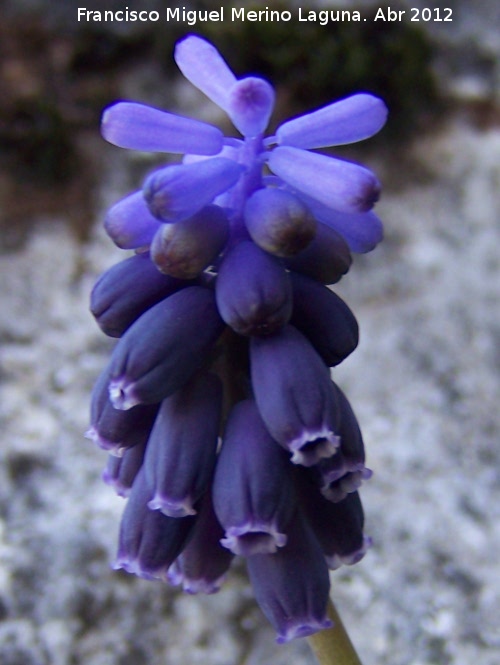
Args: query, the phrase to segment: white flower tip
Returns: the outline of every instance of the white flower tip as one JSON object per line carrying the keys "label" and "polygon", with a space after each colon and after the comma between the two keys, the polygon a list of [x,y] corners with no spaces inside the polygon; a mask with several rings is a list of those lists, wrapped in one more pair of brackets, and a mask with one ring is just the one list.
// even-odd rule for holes
{"label": "white flower tip", "polygon": [[298,622],[290,622],[290,624],[283,632],[278,634],[275,641],[279,644],[283,644],[298,638],[307,637],[319,631],[332,627],[333,623],[330,619],[326,618],[322,620],[306,617],[302,623]]}
{"label": "white flower tip", "polygon": [[256,554],[273,554],[280,548],[285,546],[288,540],[287,535],[278,531],[275,525],[262,523],[256,524],[248,523],[240,527],[229,527],[226,531],[225,537],[220,540],[221,545],[236,555],[249,556]]}
{"label": "white flower tip", "polygon": [[297,464],[308,467],[317,464],[318,461],[329,458],[336,453],[340,445],[340,438],[326,427],[316,431],[305,430],[297,438],[290,442],[287,446],[292,453],[291,462]]}
{"label": "white flower tip", "polygon": [[137,405],[140,404],[140,400],[136,396],[134,391],[135,387],[135,383],[131,383],[124,377],[122,377],[111,381],[109,387],[109,398],[114,408],[118,410],[128,410]]}
{"label": "white flower tip", "polygon": [[163,496],[157,494],[147,503],[149,510],[159,510],[166,516],[178,518],[194,515],[198,512],[193,508],[192,503],[189,497],[184,500],[178,500],[169,499]]}

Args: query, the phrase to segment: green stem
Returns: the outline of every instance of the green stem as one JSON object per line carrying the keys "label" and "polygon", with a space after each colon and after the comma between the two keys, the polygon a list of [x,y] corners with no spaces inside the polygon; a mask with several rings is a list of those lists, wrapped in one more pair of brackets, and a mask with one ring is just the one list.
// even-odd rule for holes
{"label": "green stem", "polygon": [[328,605],[328,616],[332,620],[333,624],[332,628],[321,631],[307,638],[310,646],[314,653],[318,661],[319,665],[362,665],[353,645],[344,627],[340,617],[331,599]]}

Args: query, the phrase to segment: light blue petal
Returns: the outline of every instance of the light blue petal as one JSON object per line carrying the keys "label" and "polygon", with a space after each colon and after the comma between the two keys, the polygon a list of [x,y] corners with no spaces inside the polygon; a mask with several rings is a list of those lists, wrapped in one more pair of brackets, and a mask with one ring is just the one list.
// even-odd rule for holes
{"label": "light blue petal", "polygon": [[105,229],[116,245],[122,249],[135,249],[149,245],[161,224],[150,212],[141,190],[124,198],[112,206],[106,216],[104,223]]}
{"label": "light blue petal", "polygon": [[371,94],[357,94],[286,122],[279,127],[276,133],[277,144],[309,149],[353,143],[370,137],[377,133],[384,125],[387,117],[387,108],[382,100]]}
{"label": "light blue petal", "polygon": [[236,128],[246,137],[253,137],[263,133],[267,126],[274,106],[275,94],[271,85],[263,79],[255,77],[246,77],[236,82],[230,91],[225,109]]}
{"label": "light blue petal", "polygon": [[237,182],[245,167],[225,158],[217,157],[189,164],[174,165],[163,168],[151,174],[146,180],[143,191],[151,212],[157,218],[166,222],[176,222],[189,217],[197,212],[206,205],[212,202],[215,197],[229,189]]}
{"label": "light blue petal", "polygon": [[169,113],[146,105],[130,102],[119,102],[107,108],[102,117],[101,130],[103,137],[109,142],[120,147],[133,149],[148,152],[192,153],[206,155],[215,155],[221,150],[223,143],[223,134],[218,128],[203,122]]}
{"label": "light blue petal", "polygon": [[291,187],[315,199],[324,205],[342,212],[354,213],[367,211],[372,207],[378,198],[380,190],[380,184],[373,173],[360,165],[292,147],[279,147],[271,152],[269,160],[269,168]]}
{"label": "light blue petal", "polygon": [[225,110],[229,91],[236,82],[236,78],[224,60],[215,47],[205,40],[195,35],[191,35],[177,43],[174,54],[174,58],[180,70],[186,78],[216,104]]}

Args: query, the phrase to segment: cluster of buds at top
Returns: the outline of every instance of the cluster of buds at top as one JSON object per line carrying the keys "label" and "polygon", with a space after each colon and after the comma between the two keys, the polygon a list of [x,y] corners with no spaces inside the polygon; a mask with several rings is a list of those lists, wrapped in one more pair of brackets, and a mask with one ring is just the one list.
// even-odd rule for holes
{"label": "cluster of buds at top", "polygon": [[112,206],[104,226],[117,246],[135,253],[100,276],[91,295],[91,310],[104,333],[120,339],[93,390],[89,436],[110,453],[103,478],[128,500],[122,519],[116,566],[139,575],[169,581],[192,593],[217,591],[235,554],[245,557],[257,600],[283,642],[330,626],[326,613],[330,569],[360,560],[370,542],[363,534],[363,512],[358,492],[362,480],[369,477],[361,432],[348,399],[331,378],[331,369],[349,355],[358,343],[358,325],[347,305],[329,287],[349,270],[352,252],[370,252],[382,238],[382,224],[371,210],[379,195],[379,182],[368,168],[311,150],[363,140],[376,133],[386,121],[386,105],[370,94],[355,95],[281,124],[273,137],[263,137],[275,102],[271,84],[256,76],[237,79],[214,47],[198,36],[189,36],[176,45],[175,59],[184,76],[226,112],[242,138],[226,138],[216,126],[131,102],[118,102],[104,111],[102,135],[116,146],[138,150],[184,154],[182,163],[162,167],[149,175],[141,189]]}

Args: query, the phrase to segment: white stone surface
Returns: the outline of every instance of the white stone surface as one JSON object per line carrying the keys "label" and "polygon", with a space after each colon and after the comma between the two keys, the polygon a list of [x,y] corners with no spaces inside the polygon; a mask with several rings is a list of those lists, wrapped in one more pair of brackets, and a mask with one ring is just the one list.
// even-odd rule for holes
{"label": "white stone surface", "polygon": [[[437,134],[419,137],[402,158],[396,150],[372,164],[382,175],[386,191],[378,209],[386,225],[386,240],[375,253],[359,258],[337,290],[356,312],[361,328],[361,347],[333,374],[351,399],[363,428],[370,467],[376,472],[362,492],[373,548],[359,565],[332,574],[333,595],[365,664],[380,665],[496,665],[500,660],[499,600],[500,596],[500,512],[499,305],[500,131],[494,127],[479,130],[452,116]],[[256,607],[241,566],[235,568],[221,593],[208,597],[190,597],[164,586],[110,570],[123,501],[99,480],[106,456],[85,439],[90,390],[113,344],[99,333],[87,310],[89,290],[98,274],[121,257],[98,226],[88,244],[78,244],[62,219],[40,218],[24,250],[0,257],[0,665],[210,665],[313,664],[313,659],[304,641],[277,647],[272,630]],[[120,172],[113,172],[113,188],[121,189]],[[120,195],[105,191],[106,204]]]}

